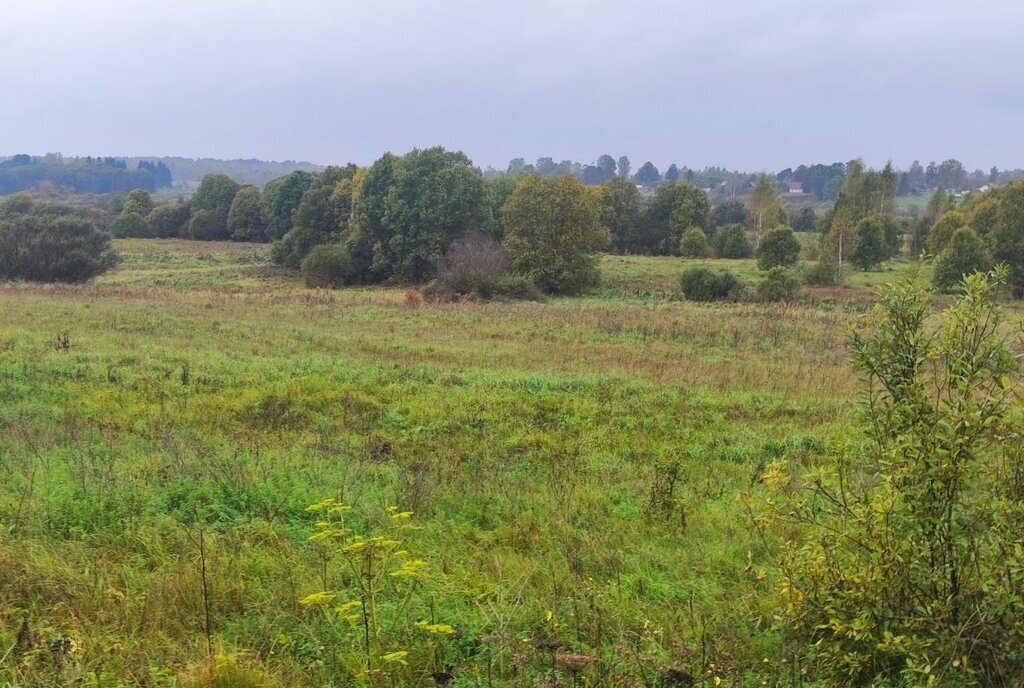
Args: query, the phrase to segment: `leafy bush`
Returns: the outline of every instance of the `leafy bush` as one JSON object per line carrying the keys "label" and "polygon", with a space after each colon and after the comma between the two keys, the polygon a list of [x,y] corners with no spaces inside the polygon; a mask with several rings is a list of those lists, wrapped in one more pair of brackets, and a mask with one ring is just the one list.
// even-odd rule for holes
{"label": "leafy bush", "polygon": [[488,237],[480,235],[476,235],[452,244],[438,268],[437,284],[439,293],[446,296],[476,295],[481,298],[489,298],[495,294],[496,285],[509,268],[509,261],[505,251],[499,243]]}
{"label": "leafy bush", "polygon": [[6,207],[0,215],[0,279],[46,282],[84,282],[117,265],[120,259],[112,248],[110,235],[97,229],[94,223],[79,215],[74,208],[52,204],[30,204],[26,206]]}
{"label": "leafy bush", "polygon": [[166,238],[186,236],[191,212],[191,205],[187,202],[179,201],[174,203],[169,202],[156,205],[146,218],[151,226],[155,237]]}
{"label": "leafy bush", "polygon": [[141,215],[135,212],[123,213],[116,218],[111,226],[111,232],[114,236],[124,238],[148,238],[153,236],[153,229],[149,222]]}
{"label": "leafy bush", "polygon": [[895,240],[889,235],[896,230],[894,222],[886,216],[878,213],[871,213],[857,224],[857,241],[850,258],[851,263],[860,269],[866,271],[877,268],[882,261],[892,256],[894,249],[892,244]]}
{"label": "leafy bush", "polygon": [[[768,467],[764,480],[773,504],[760,527],[777,521],[787,545],[781,570],[784,619],[810,657],[821,685],[950,686],[1014,686],[1024,674],[1024,628],[1019,621],[1024,615],[1024,490],[1020,417],[1011,411],[1018,367],[1001,331],[996,289],[1006,276],[1005,269],[993,279],[976,273],[965,280],[965,295],[946,311],[938,328],[925,326],[932,311],[928,295],[911,278],[888,289],[873,313],[869,326],[852,338],[854,365],[869,381],[865,439],[837,454],[835,462],[805,477],[782,460]],[[804,530],[802,537],[792,537],[794,523]]]}
{"label": "leafy bush", "polygon": [[121,213],[124,214],[137,214],[142,217],[146,217],[154,208],[154,203],[150,194],[147,190],[139,188],[130,192],[125,199]]}
{"label": "leafy bush", "polygon": [[496,296],[512,299],[540,301],[544,300],[544,293],[528,276],[515,273],[511,273],[501,276],[494,287]]}
{"label": "leafy bush", "polygon": [[349,251],[344,245],[336,244],[325,244],[313,248],[306,257],[301,266],[301,272],[306,286],[310,288],[338,288],[354,281],[352,272],[353,264]]}
{"label": "leafy bush", "polygon": [[766,270],[780,266],[784,267],[793,265],[798,261],[801,248],[800,243],[789,226],[778,226],[765,232],[761,238],[757,252],[759,269]]}
{"label": "leafy bush", "polygon": [[757,294],[760,299],[767,302],[791,301],[800,290],[800,281],[784,267],[779,266],[770,269],[765,278],[757,287]]}
{"label": "leafy bush", "polygon": [[991,259],[983,242],[974,231],[966,226],[956,230],[936,262],[933,277],[933,284],[936,289],[945,293],[953,292],[961,285],[964,277],[976,272],[983,272],[991,268]]}
{"label": "leafy bush", "polygon": [[836,286],[842,283],[842,270],[838,263],[831,260],[823,259],[816,262],[805,268],[802,274],[804,283],[809,286]]}
{"label": "leafy bush", "polygon": [[751,257],[753,251],[743,226],[736,224],[730,224],[719,229],[714,238],[714,248],[716,257],[727,259],[742,259]]}
{"label": "leafy bush", "polygon": [[503,248],[498,242],[484,235],[474,235],[452,245],[438,268],[438,278],[425,289],[424,295],[446,299],[468,296],[484,299],[499,297],[519,299],[540,300],[544,295],[533,281],[525,275],[509,273],[509,261]]}
{"label": "leafy bush", "polygon": [[747,221],[747,211],[745,205],[739,201],[726,201],[712,209],[710,217],[712,226],[717,227],[721,227],[732,224],[745,225]]}
{"label": "leafy bush", "polygon": [[193,213],[189,222],[188,231],[192,239],[210,241],[222,241],[230,238],[230,234],[227,228],[227,211],[221,208],[205,209],[196,209],[193,205]]}
{"label": "leafy bush", "polygon": [[743,286],[731,272],[724,270],[717,272],[707,267],[693,267],[683,272],[681,279],[681,290],[687,300],[708,302],[733,298]]}
{"label": "leafy bush", "polygon": [[693,227],[684,233],[680,241],[680,255],[689,258],[702,258],[706,256],[708,251],[708,243],[706,233],[699,228]]}

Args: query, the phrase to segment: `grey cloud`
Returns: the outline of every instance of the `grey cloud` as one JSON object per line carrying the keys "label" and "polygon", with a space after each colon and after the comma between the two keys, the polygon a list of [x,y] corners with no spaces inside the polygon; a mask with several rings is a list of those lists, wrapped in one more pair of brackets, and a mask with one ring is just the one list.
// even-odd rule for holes
{"label": "grey cloud", "polygon": [[383,151],[440,144],[465,150],[478,164],[502,166],[512,157],[592,160],[603,152],[667,163],[775,169],[802,162],[844,160],[860,155],[875,164],[957,156],[969,166],[1024,166],[1024,96],[1023,3],[1012,1],[758,1],[462,0],[252,0],[149,0],[145,2],[36,0],[32,3],[0,0],[0,64],[6,95],[0,114],[0,151],[218,156],[368,163]]}

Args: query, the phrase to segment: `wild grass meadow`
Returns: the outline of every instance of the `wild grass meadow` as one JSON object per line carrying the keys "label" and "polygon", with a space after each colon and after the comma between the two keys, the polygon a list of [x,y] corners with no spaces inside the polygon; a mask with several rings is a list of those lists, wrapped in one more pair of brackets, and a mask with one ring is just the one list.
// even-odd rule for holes
{"label": "wild grass meadow", "polygon": [[[870,288],[907,269],[901,262],[791,304],[697,304],[677,299],[678,275],[690,261],[666,257],[604,257],[602,286],[589,296],[533,302],[430,303],[400,288],[306,289],[254,245],[167,240],[121,240],[122,265],[87,285],[0,284],[0,685],[19,686],[685,685],[683,675],[708,685],[799,685],[804,679],[779,631],[772,553],[753,528],[743,494],[757,489],[767,464],[783,456],[810,467],[859,422],[861,385],[848,362],[847,329],[871,301]],[[351,551],[309,537],[344,516],[344,531],[369,544]],[[372,627],[345,600],[380,605]],[[753,260],[728,262],[745,279],[758,280]]]}

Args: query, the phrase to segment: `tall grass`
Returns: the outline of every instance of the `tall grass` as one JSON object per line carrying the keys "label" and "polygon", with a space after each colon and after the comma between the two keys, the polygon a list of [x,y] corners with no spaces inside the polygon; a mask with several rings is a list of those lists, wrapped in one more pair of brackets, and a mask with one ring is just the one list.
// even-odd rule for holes
{"label": "tall grass", "polygon": [[[846,362],[844,332],[858,305],[699,305],[605,289],[596,296],[539,303],[405,305],[401,289],[305,290],[250,246],[124,241],[125,264],[92,286],[0,286],[0,673],[10,685],[309,686],[447,681],[460,685],[563,685],[668,685],[682,676],[737,685],[782,684],[793,675],[765,593],[773,583],[767,557],[736,500],[782,452],[797,452],[808,464],[847,428],[858,384]],[[343,671],[361,649],[302,598],[352,584],[343,568],[308,539],[314,525],[305,507],[328,496],[352,506],[358,529],[384,523],[391,505],[414,511],[420,529],[408,533],[408,547],[428,561],[441,580],[420,612],[456,631],[442,639],[429,672],[354,679]],[[637,258],[609,262],[607,286],[678,272],[677,263]],[[208,610],[213,653],[205,642]]]}

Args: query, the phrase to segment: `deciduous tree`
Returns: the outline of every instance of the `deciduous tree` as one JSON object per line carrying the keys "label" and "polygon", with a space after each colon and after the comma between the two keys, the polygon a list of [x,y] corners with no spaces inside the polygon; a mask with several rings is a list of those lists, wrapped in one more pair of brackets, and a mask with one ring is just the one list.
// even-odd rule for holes
{"label": "deciduous tree", "polygon": [[610,239],[607,229],[600,224],[600,206],[597,196],[569,175],[546,181],[533,175],[522,178],[506,204],[503,214],[506,227],[505,244],[514,270],[527,276],[548,293],[575,294],[597,283],[598,271],[595,253],[607,245]]}

